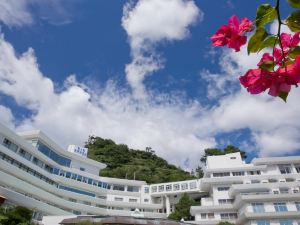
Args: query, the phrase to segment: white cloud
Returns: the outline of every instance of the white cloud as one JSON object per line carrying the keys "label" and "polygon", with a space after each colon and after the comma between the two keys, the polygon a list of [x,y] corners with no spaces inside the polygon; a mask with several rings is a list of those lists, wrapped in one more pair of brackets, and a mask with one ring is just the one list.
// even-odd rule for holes
{"label": "white cloud", "polygon": [[13,128],[14,128],[13,123],[14,118],[12,113],[10,109],[2,105],[0,105],[0,113],[1,117],[0,118],[0,122],[8,127]]}
{"label": "white cloud", "polygon": [[3,0],[1,1],[0,2],[0,21],[9,26],[20,26],[29,24],[33,23],[33,19],[29,10],[28,5],[28,0]]}
{"label": "white cloud", "polygon": [[122,25],[128,35],[131,49],[132,62],[126,66],[126,76],[129,83],[133,89],[134,93],[137,98],[146,98],[145,88],[142,82],[146,76],[162,68],[163,66],[163,60],[155,49],[158,44],[164,41],[170,41],[181,40],[189,36],[189,32],[188,27],[196,22],[203,15],[193,1],[181,0],[140,0],[134,5],[131,3],[125,4],[123,12]]}
{"label": "white cloud", "polygon": [[[198,163],[202,149],[215,145],[214,138],[205,136],[205,132],[201,131],[201,124],[197,123],[198,118],[202,113],[202,108],[198,102],[187,102],[183,99],[172,97],[157,93],[149,93],[147,101],[137,101],[129,91],[118,86],[112,81],[108,82],[104,89],[87,91],[89,87],[77,81],[74,74],[67,78],[63,90],[58,92],[54,90],[52,81],[40,72],[35,55],[32,48],[17,57],[12,46],[1,37],[0,42],[0,88],[1,92],[14,98],[19,105],[33,111],[33,115],[18,123],[17,130],[41,129],[64,147],[68,144],[73,143],[82,145],[87,139],[90,134],[112,139],[120,143],[125,143],[134,148],[144,149],[149,145],[160,155],[178,165],[184,166],[184,161],[189,161],[193,167]],[[0,110],[1,118],[4,113]]]}
{"label": "white cloud", "polygon": [[[259,95],[250,95],[243,87],[241,90],[238,78],[243,75],[249,69],[256,68],[262,53],[248,56],[245,45],[239,53],[229,50],[224,50],[220,55],[219,66],[220,64],[220,72],[218,73],[207,70],[202,71],[201,75],[208,83],[208,97],[218,99],[218,106],[214,106],[211,110],[211,116],[205,117],[201,120],[211,134],[231,132],[246,128],[249,128],[251,132],[250,142],[254,141],[258,154],[263,156],[274,155],[281,155],[287,153],[292,153],[300,149],[300,144],[298,136],[300,129],[300,122],[298,118],[300,111],[300,107],[297,103],[300,97],[300,90],[293,87],[286,104],[281,99],[270,97],[267,92]],[[272,25],[273,30],[276,25]]]}
{"label": "white cloud", "polygon": [[[60,25],[72,22],[71,21],[71,16],[69,12],[70,4],[68,4],[68,1],[58,0],[0,0],[0,22],[10,27],[20,27],[26,25],[30,25],[36,22],[35,17],[45,20],[52,24],[56,25]],[[72,4],[75,2],[73,0]]]}

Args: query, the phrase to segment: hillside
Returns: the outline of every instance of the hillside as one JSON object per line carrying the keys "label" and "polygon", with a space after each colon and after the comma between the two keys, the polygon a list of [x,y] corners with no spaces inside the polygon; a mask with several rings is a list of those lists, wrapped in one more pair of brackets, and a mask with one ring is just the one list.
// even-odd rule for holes
{"label": "hillside", "polygon": [[159,157],[149,148],[146,150],[137,150],[129,149],[127,145],[121,144],[117,144],[112,140],[91,136],[85,146],[89,149],[88,157],[94,160],[107,164],[107,168],[103,169],[100,173],[101,176],[120,178],[134,179],[134,175],[136,180],[143,180],[149,183],[156,183],[167,182],[191,179],[195,179],[195,177],[175,166],[170,164],[165,160]]}

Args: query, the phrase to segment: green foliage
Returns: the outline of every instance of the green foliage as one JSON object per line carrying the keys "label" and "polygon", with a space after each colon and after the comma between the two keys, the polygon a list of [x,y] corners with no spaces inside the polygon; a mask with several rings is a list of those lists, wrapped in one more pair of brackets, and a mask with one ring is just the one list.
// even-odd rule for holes
{"label": "green foliage", "polygon": [[300,31],[300,10],[298,10],[292,13],[287,17],[286,22],[287,25],[291,31],[296,32]]}
{"label": "green foliage", "polygon": [[31,225],[32,213],[32,211],[26,208],[21,206],[19,206],[12,208],[8,208],[6,209],[2,207],[0,209],[0,224],[3,225]]}
{"label": "green foliage", "polygon": [[226,222],[221,222],[217,224],[219,225],[235,225],[235,224],[225,221]]}
{"label": "green foliage", "polygon": [[268,37],[260,44],[258,52],[259,51],[263,50],[262,49],[271,47],[273,48],[277,43],[278,45],[278,38],[275,36],[270,36]]}
{"label": "green foliage", "polygon": [[239,148],[232,145],[228,145],[228,146],[223,149],[223,150],[216,148],[209,148],[204,150],[204,154],[201,158],[200,161],[205,164],[206,164],[207,156],[210,156],[223,155],[231,153],[240,152],[242,158],[245,159],[247,158],[246,152],[243,151],[239,149]]}
{"label": "green foliage", "polygon": [[300,0],[287,0],[287,1],[291,7],[300,9]]}
{"label": "green foliage", "polygon": [[277,13],[275,8],[268,4],[261,4],[257,9],[256,20],[256,24],[257,28],[262,27],[267,23],[271,22],[275,19],[277,18]]}
{"label": "green foliage", "polygon": [[268,35],[264,27],[258,27],[255,32],[250,39],[247,48],[248,54],[251,53],[255,53],[262,49],[260,47],[263,43],[263,42]]}
{"label": "green foliage", "polygon": [[102,176],[120,178],[143,180],[149,183],[156,183],[177,181],[182,180],[195,179],[196,177],[191,175],[187,172],[170,164],[165,160],[157,156],[153,150],[148,146],[145,151],[129,149],[125,144],[117,144],[111,140],[103,139],[99,137],[90,136],[85,146],[89,149],[88,157],[94,160],[107,164],[107,168],[101,170],[100,175]]}
{"label": "green foliage", "polygon": [[191,218],[190,211],[190,207],[197,204],[196,203],[195,200],[189,197],[187,193],[184,193],[184,194],[179,201],[175,206],[175,212],[171,213],[168,218],[174,220],[180,221],[182,218],[186,220],[188,220]]}

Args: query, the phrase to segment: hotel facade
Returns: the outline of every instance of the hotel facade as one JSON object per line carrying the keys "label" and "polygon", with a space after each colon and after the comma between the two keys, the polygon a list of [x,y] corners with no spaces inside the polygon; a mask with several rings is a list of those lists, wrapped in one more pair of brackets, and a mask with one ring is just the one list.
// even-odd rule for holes
{"label": "hotel facade", "polygon": [[175,206],[184,193],[195,199],[200,199],[201,204],[191,207],[190,211],[195,220],[190,223],[215,225],[222,221],[228,221],[235,224],[258,225],[276,224],[281,225],[300,225],[300,156],[263,158],[253,159],[251,163],[245,163],[239,153],[208,157],[203,179],[156,184],[148,184],[144,181],[99,177],[99,171],[107,165],[87,158],[87,149],[70,145],[67,150],[63,149],[41,131],[31,131],[17,134],[0,123],[0,196],[5,200],[5,204],[22,205],[33,210],[35,219],[46,225],[58,224],[62,219],[79,215],[120,216],[135,216],[149,218],[165,218],[175,210]]}

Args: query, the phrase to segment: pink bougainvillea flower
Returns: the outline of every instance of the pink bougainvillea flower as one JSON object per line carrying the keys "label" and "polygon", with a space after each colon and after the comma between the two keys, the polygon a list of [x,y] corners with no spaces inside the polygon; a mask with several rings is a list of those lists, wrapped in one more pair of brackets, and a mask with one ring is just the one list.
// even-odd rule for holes
{"label": "pink bougainvillea flower", "polygon": [[273,62],[274,61],[274,57],[272,56],[268,53],[264,53],[260,61],[257,65],[257,66],[261,66],[264,62]]}
{"label": "pink bougainvillea flower", "polygon": [[228,45],[229,48],[232,48],[236,50],[234,51],[240,51],[240,47],[245,44],[246,44],[247,38],[244,34],[245,32],[249,32],[253,29],[253,25],[251,21],[247,18],[242,19],[241,24],[238,19],[235,15],[234,15],[230,17],[228,25],[224,25],[219,28],[215,34],[211,37],[212,45],[215,46],[223,46]]}
{"label": "pink bougainvillea flower", "polygon": [[[268,95],[275,96],[281,95],[279,94],[283,92],[285,93],[289,93],[292,85],[298,86],[300,82],[300,56],[298,56],[293,63],[285,67],[281,67],[276,70],[278,71],[272,72],[267,71],[259,68],[257,69],[252,69],[248,70],[246,74],[240,77],[240,81],[243,86],[252,94],[258,94],[268,89],[269,89]],[[267,53],[265,53],[259,64],[265,60],[271,59],[271,56]]]}
{"label": "pink bougainvillea flower", "polygon": [[276,64],[280,65],[282,66],[284,58],[286,58],[290,49],[291,48],[298,45],[300,41],[300,32],[298,32],[293,35],[285,33],[282,33],[281,36],[281,41],[283,49],[283,53],[281,48],[274,48],[273,51],[273,56],[274,56],[276,60],[275,59]]}
{"label": "pink bougainvillea flower", "polygon": [[267,71],[265,71],[261,69],[251,69],[247,71],[245,75],[240,77],[240,81],[241,83],[247,90],[249,92],[252,94],[258,94],[264,91],[269,88],[271,84],[271,80],[270,79],[271,73]]}
{"label": "pink bougainvillea flower", "polygon": [[300,41],[300,36],[299,38],[300,32],[298,32],[293,35],[285,33],[282,33],[281,36],[281,40],[283,48],[286,49],[290,48],[294,46],[298,45],[298,44]]}

